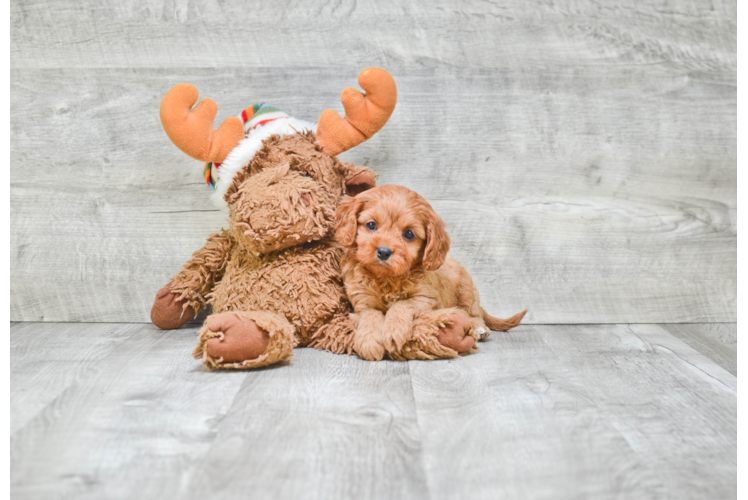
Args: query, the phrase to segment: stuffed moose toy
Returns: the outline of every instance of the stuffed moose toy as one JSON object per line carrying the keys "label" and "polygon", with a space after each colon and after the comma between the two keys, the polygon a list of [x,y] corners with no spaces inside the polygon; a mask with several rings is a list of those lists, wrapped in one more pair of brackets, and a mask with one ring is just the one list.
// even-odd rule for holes
{"label": "stuffed moose toy", "polygon": [[[359,74],[358,82],[367,94],[348,87],[340,94],[347,116],[342,119],[333,109],[322,112],[317,125],[293,118],[265,102],[248,108],[237,117],[227,118],[216,131],[213,127],[218,105],[206,98],[195,107],[199,93],[192,85],[180,84],[168,91],[161,103],[160,114],[163,127],[173,143],[191,157],[206,162],[204,174],[207,183],[216,190],[211,198],[216,205],[228,210],[228,228],[210,236],[206,243],[157,294],[151,313],[152,323],[162,329],[178,328],[211,304],[212,310],[198,333],[198,344],[193,354],[209,368],[255,368],[291,359],[294,346],[307,346],[339,353],[352,354],[356,318],[345,295],[339,264],[344,250],[334,241],[335,211],[343,196],[353,196],[375,186],[375,175],[367,168],[339,161],[337,155],[369,139],[384,126],[396,106],[397,90],[391,74],[379,68],[367,68]],[[396,353],[388,353],[392,359],[430,359],[458,356],[449,346],[460,342],[471,328],[454,317],[433,315],[414,326],[413,338]]]}

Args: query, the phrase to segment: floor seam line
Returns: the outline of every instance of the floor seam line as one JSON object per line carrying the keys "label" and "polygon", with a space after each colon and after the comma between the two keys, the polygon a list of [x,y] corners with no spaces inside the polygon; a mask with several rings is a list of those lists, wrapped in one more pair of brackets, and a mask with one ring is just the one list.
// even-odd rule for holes
{"label": "floor seam line", "polygon": [[409,379],[411,388],[411,393],[413,400],[414,414],[418,431],[420,454],[419,452],[421,465],[426,485],[427,498],[433,499],[432,490],[430,480],[425,462],[425,454],[424,445],[425,441],[423,437],[421,422],[418,415],[418,404],[416,399],[414,383],[413,382],[413,373],[411,367],[412,360],[407,361]]}

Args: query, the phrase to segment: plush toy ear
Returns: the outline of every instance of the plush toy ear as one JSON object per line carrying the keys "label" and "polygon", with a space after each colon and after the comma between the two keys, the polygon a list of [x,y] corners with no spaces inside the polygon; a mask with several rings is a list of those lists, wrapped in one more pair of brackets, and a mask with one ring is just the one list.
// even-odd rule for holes
{"label": "plush toy ear", "polygon": [[446,231],[446,226],[442,219],[430,208],[425,214],[426,224],[426,244],[423,255],[422,262],[424,269],[429,271],[433,271],[439,268],[443,265],[450,247],[450,238]]}
{"label": "plush toy ear", "polygon": [[372,171],[365,167],[358,166],[352,163],[341,162],[336,159],[335,164],[335,168],[344,181],[343,186],[346,193],[350,196],[355,196],[363,192],[376,186],[376,175]]}
{"label": "plush toy ear", "polygon": [[344,200],[337,208],[335,217],[336,225],[336,238],[339,243],[346,247],[350,247],[354,244],[356,237],[358,224],[357,220],[358,216],[362,209],[365,201],[359,197],[352,197]]}
{"label": "plush toy ear", "polygon": [[376,181],[373,174],[370,171],[366,170],[352,177],[345,182],[345,187],[346,193],[350,196],[355,196],[376,186]]}

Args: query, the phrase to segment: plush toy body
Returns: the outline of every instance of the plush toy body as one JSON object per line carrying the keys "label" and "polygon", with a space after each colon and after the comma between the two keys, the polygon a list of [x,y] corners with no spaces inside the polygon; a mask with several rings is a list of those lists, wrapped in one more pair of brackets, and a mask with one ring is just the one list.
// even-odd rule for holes
{"label": "plush toy body", "polygon": [[[196,88],[182,83],[169,91],[161,103],[161,120],[170,139],[187,154],[206,162],[205,179],[216,191],[212,198],[217,206],[227,209],[229,228],[209,237],[207,243],[158,294],[151,313],[153,323],[162,329],[177,328],[210,304],[213,310],[200,331],[194,356],[211,368],[254,368],[290,359],[295,346],[310,346],[338,353],[355,353],[352,339],[354,327],[349,316],[351,309],[343,288],[340,266],[343,251],[334,239],[335,211],[341,200],[375,186],[375,176],[369,169],[339,161],[336,155],[370,138],[385,124],[395,107],[396,89],[393,78],[384,70],[370,67],[359,74],[359,82],[366,95],[348,87],[341,96],[347,115],[343,119],[330,109],[322,113],[317,125],[295,119],[264,103],[245,109],[239,117],[226,119],[218,130],[212,130],[217,106],[207,98],[191,109],[197,100]],[[434,326],[434,339],[445,322]]]}
{"label": "plush toy body", "polygon": [[349,307],[341,283],[339,263],[343,251],[329,238],[335,208],[342,196],[346,178],[355,180],[348,188],[360,187],[359,181],[374,184],[373,174],[364,168],[342,163],[320,151],[313,141],[314,136],[309,133],[269,138],[250,163],[247,178],[239,183],[230,196],[229,230],[212,236],[206,244],[171,282],[170,291],[178,301],[197,311],[210,303],[214,314],[206,319],[195,354],[211,366],[250,368],[289,359],[294,345],[315,346],[339,353],[351,353]]}

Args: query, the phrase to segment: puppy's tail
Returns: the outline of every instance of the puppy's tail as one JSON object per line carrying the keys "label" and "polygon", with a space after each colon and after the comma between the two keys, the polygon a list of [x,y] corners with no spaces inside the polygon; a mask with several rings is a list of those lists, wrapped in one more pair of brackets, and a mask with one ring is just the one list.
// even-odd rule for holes
{"label": "puppy's tail", "polygon": [[525,310],[507,319],[502,319],[496,318],[488,314],[485,309],[481,308],[483,315],[483,319],[485,322],[489,329],[497,331],[506,331],[519,325],[527,310]]}

